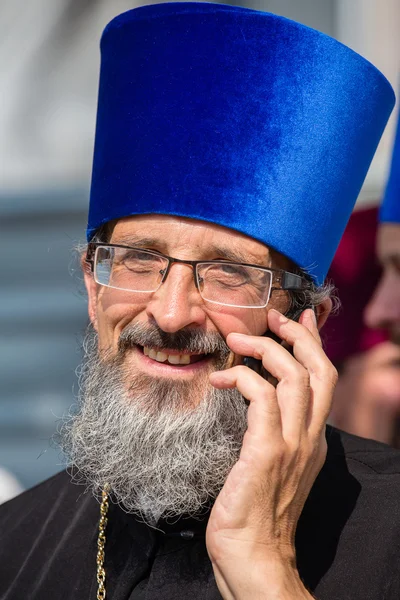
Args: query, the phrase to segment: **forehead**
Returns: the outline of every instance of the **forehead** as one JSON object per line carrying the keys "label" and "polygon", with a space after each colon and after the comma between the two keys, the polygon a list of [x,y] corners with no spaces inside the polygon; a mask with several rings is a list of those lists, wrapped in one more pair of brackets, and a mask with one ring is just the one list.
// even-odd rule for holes
{"label": "forehead", "polygon": [[265,264],[271,262],[272,258],[275,253],[262,243],[234,230],[210,223],[193,219],[163,215],[140,215],[117,220],[112,231],[111,242],[152,247],[164,253],[173,255],[179,252],[183,252],[186,258],[198,259],[207,258],[215,258],[214,254],[221,254],[221,258],[232,258],[245,262]]}

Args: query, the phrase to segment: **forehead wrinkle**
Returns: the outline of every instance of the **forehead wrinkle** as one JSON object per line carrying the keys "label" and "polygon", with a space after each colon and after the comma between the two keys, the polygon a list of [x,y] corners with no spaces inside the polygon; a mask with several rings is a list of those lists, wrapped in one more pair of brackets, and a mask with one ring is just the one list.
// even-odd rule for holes
{"label": "forehead wrinkle", "polygon": [[117,235],[118,240],[113,240],[112,243],[121,244],[132,246],[151,246],[156,245],[160,243],[159,239],[155,237],[131,233],[125,234]]}
{"label": "forehead wrinkle", "polygon": [[268,262],[268,253],[267,251],[265,257],[257,257],[252,253],[247,253],[243,251],[237,247],[233,248],[229,248],[219,244],[213,246],[213,250],[215,254],[230,261],[237,262],[255,264],[260,264],[260,266],[265,266],[265,263]]}
{"label": "forehead wrinkle", "polygon": [[[117,235],[117,239],[112,241],[112,243],[125,245],[127,246],[155,250],[167,255],[171,254],[170,245],[163,235],[157,236],[156,235],[152,236],[128,233],[128,234]],[[180,244],[180,250],[184,247],[189,248],[189,244]]]}

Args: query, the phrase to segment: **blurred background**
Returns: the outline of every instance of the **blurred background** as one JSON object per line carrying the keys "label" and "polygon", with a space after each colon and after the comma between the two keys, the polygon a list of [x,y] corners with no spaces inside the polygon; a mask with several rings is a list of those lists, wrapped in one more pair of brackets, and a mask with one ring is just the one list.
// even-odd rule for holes
{"label": "blurred background", "polygon": [[[0,242],[1,246],[0,359],[0,468],[0,480],[11,495],[40,481],[61,469],[59,454],[49,443],[57,421],[73,402],[76,391],[76,368],[80,361],[79,341],[87,321],[86,305],[73,248],[79,242],[84,241],[94,135],[99,63],[99,40],[103,27],[116,14],[148,2],[115,0],[2,0],[0,4]],[[243,0],[231,3],[281,14],[327,33],[360,53],[381,69],[395,88],[399,89],[400,43],[400,0]],[[358,201],[357,210],[373,210],[380,202],[388,171],[395,121],[393,115],[379,148]],[[343,344],[345,336],[338,321],[328,334],[333,354],[340,365],[351,356],[388,342],[378,336],[371,346]],[[362,301],[356,311],[362,324]],[[362,224],[355,236],[364,236]]]}

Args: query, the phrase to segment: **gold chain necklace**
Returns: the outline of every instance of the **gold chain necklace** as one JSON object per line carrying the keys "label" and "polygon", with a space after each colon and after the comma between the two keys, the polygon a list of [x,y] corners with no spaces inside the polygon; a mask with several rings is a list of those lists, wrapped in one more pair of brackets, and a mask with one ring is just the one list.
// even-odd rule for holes
{"label": "gold chain necklace", "polygon": [[106,533],[107,517],[109,505],[108,496],[109,487],[107,484],[102,491],[102,501],[100,507],[100,517],[98,529],[98,539],[97,544],[98,548],[97,557],[97,581],[98,585],[97,596],[97,600],[105,600],[106,596],[105,580],[106,576],[105,568],[104,567],[105,553]]}

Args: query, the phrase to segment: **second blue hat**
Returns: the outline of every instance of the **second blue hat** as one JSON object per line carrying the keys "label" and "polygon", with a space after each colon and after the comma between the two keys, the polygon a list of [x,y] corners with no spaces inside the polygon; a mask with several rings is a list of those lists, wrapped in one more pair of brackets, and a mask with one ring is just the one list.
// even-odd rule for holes
{"label": "second blue hat", "polygon": [[380,212],[380,218],[381,222],[394,223],[400,223],[400,116],[399,114],[394,144],[390,172]]}

